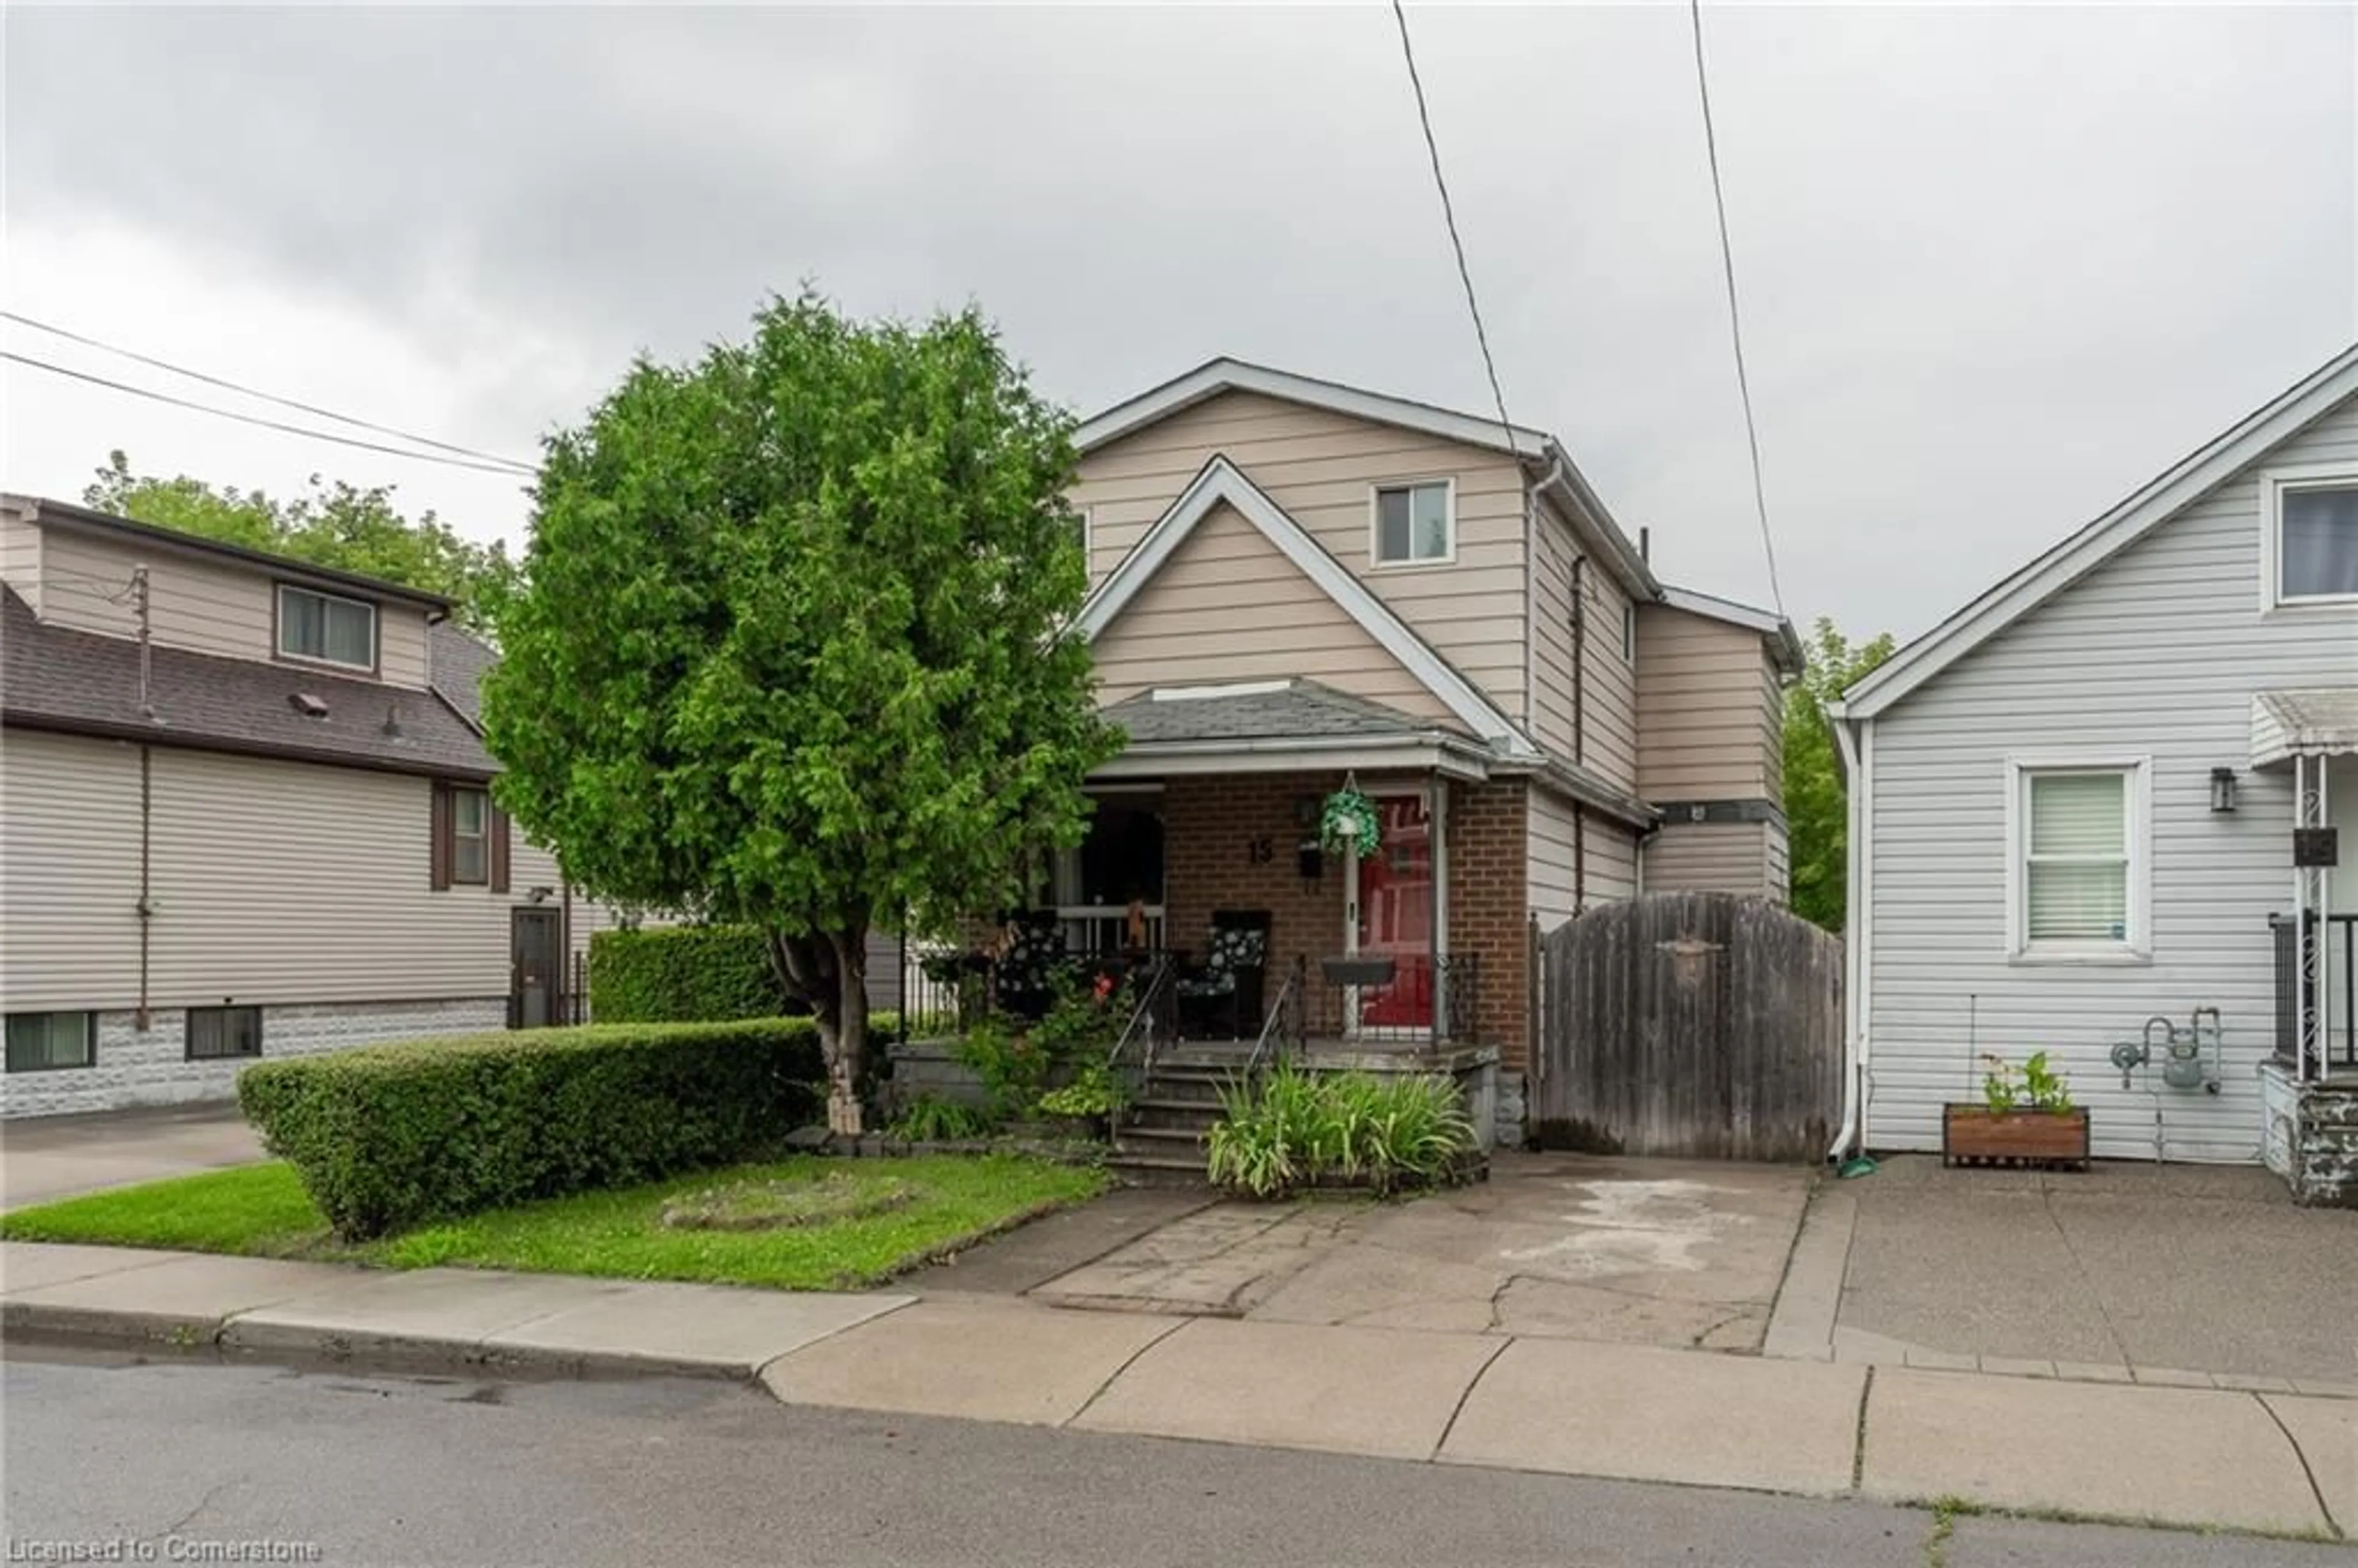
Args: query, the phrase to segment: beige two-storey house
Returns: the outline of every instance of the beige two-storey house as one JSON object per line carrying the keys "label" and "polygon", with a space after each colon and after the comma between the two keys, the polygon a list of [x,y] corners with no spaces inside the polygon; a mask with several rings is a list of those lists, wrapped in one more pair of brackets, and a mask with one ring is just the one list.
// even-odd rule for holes
{"label": "beige two-storey house", "polygon": [[448,601],[397,586],[213,543],[54,501],[0,497],[0,1012],[6,1016],[0,1108],[11,1117],[222,1097],[246,1061],[389,1038],[557,1022],[570,1015],[574,954],[609,914],[574,895],[551,857],[513,834],[487,792],[495,766],[480,741],[474,687],[491,652],[448,622]]}
{"label": "beige two-storey house", "polygon": [[[1083,519],[1092,588],[1081,621],[1096,657],[1101,702],[1130,744],[1091,780],[1098,804],[1087,842],[1061,860],[1044,892],[1071,945],[1217,951],[1223,931],[1262,931],[1270,975],[1302,976],[1314,1033],[1494,1044],[1510,1069],[1524,1060],[1532,1010],[1531,935],[1596,904],[1660,889],[1718,889],[1781,901],[1787,866],[1779,761],[1782,687],[1801,666],[1799,642],[1780,617],[1664,585],[1556,439],[1546,432],[1221,359],[1084,422],[1074,504]],[[1320,803],[1348,780],[1378,805],[1383,848],[1352,877],[1318,846]],[[1336,956],[1372,957],[1387,979],[1344,987]]]}

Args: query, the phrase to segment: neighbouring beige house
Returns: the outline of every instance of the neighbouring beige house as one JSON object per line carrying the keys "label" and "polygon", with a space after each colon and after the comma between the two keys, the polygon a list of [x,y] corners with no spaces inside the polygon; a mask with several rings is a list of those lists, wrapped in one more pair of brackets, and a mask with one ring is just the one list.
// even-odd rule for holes
{"label": "neighbouring beige house", "polygon": [[245,1061],[405,1036],[561,1022],[573,1013],[573,956],[611,913],[575,895],[550,856],[513,834],[486,789],[496,767],[480,740],[475,685],[492,654],[448,622],[449,603],[430,594],[189,536],[53,501],[0,497],[0,1010],[6,1022],[0,1111],[11,1117],[222,1097]]}
{"label": "neighbouring beige house", "polygon": [[[1245,926],[1266,933],[1265,1007],[1287,975],[1305,976],[1311,1033],[1494,1046],[1509,1073],[1526,1061],[1532,1014],[1532,935],[1599,903],[1657,890],[1724,890],[1782,902],[1788,869],[1779,763],[1783,687],[1801,668],[1799,640],[1779,616],[1665,585],[1552,435],[1224,358],[1123,403],[1081,425],[1076,488],[1093,585],[1080,623],[1094,650],[1103,705],[1130,744],[1090,780],[1098,805],[1087,841],[1058,860],[1040,895],[1070,950],[1218,950],[1217,931]],[[1384,849],[1365,865],[1355,912],[1337,865],[1317,849],[1320,804],[1348,778],[1378,804]],[[1348,951],[1388,961],[1385,983],[1341,986],[1323,963]]]}

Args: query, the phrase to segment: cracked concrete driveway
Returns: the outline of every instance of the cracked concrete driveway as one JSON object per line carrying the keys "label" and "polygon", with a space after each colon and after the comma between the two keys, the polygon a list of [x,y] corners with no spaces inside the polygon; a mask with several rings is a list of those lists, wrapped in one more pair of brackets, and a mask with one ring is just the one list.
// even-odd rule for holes
{"label": "cracked concrete driveway", "polygon": [[1190,1313],[1270,1321],[1546,1336],[1740,1351],[1758,1349],[1807,1198],[1812,1173],[1798,1168],[1502,1152],[1487,1184],[1396,1205],[1323,1202],[1278,1206],[1223,1202],[1187,1214],[1030,1291],[1034,1299],[1067,1305]]}

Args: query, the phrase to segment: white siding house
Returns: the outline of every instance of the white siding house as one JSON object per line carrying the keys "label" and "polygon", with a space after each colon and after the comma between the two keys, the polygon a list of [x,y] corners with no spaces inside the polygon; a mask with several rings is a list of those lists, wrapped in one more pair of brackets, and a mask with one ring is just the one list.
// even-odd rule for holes
{"label": "white siding house", "polygon": [[[1846,694],[1838,725],[1852,784],[1850,1128],[1868,1149],[1937,1150],[1943,1102],[1976,1098],[1986,1052],[2018,1061],[2043,1049],[2064,1065],[2101,1157],[2295,1164],[2289,1151],[2320,1124],[2286,1086],[2335,1080],[2353,1070],[2340,964],[2308,1003],[2281,983],[2273,919],[2358,910],[2358,733],[2310,732],[2303,756],[2277,734],[2255,738],[2255,700],[2271,693],[2358,694],[2358,350],[2333,362],[1972,604]],[[2219,1010],[2222,1046],[2193,1087],[2169,1087],[2156,1067],[2116,1068],[2110,1052],[2159,1017],[2183,1027],[2204,1007]],[[2307,797],[2309,820],[2339,827],[2341,867],[2303,884],[2293,869],[2297,798]],[[2282,564],[2290,489],[2293,563]]]}

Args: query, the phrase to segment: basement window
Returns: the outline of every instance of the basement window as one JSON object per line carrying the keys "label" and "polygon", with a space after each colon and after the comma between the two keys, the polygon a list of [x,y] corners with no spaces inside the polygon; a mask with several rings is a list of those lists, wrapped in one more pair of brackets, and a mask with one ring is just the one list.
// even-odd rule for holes
{"label": "basement window", "polygon": [[95,1015],[87,1011],[11,1013],[5,1017],[5,1071],[10,1074],[61,1069],[91,1067],[94,1063]]}
{"label": "basement window", "polygon": [[259,1057],[262,1054],[262,1019],[260,1007],[225,1005],[218,1007],[189,1008],[186,1016],[186,1060],[194,1061]]}

